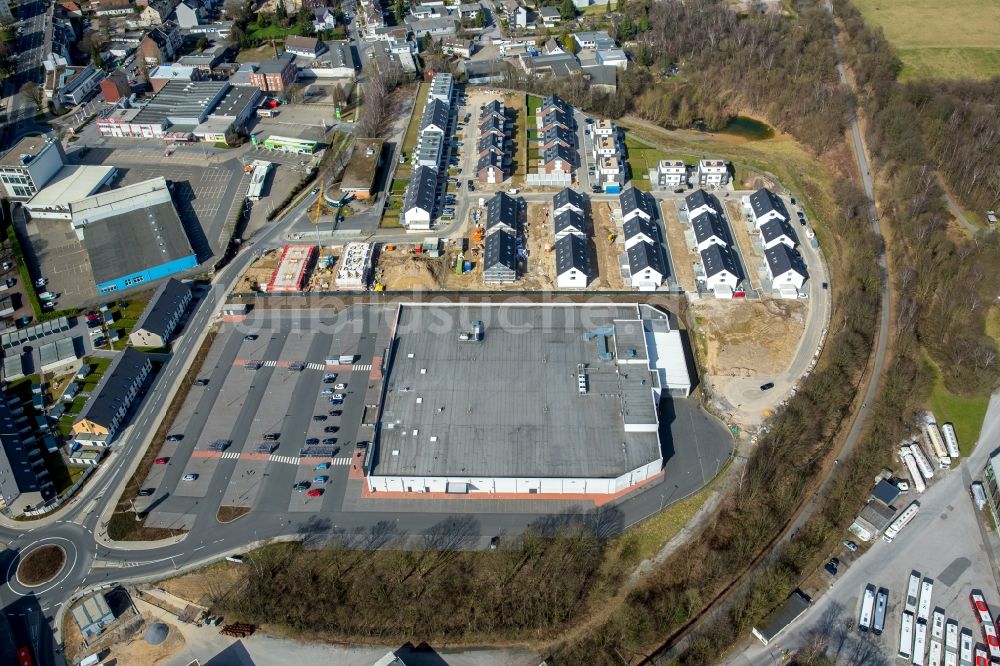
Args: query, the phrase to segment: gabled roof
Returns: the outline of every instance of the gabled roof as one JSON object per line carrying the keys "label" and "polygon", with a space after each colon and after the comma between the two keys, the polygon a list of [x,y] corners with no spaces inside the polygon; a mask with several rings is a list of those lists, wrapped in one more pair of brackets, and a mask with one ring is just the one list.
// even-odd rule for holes
{"label": "gabled roof", "polygon": [[586,225],[583,216],[572,210],[568,210],[556,215],[554,219],[554,232],[557,234],[564,231],[578,231],[582,233],[586,233]]}
{"label": "gabled roof", "polygon": [[491,133],[480,138],[478,142],[478,153],[482,154],[488,150],[492,149],[501,153],[504,153],[504,139],[494,134]]}
{"label": "gabled roof", "polygon": [[637,210],[643,212],[651,219],[656,218],[655,201],[650,196],[634,187],[629,187],[621,192],[619,196],[619,201],[621,208],[623,217],[627,217],[632,212]]}
{"label": "gabled roof", "polygon": [[554,7],[542,7],[539,11],[539,15],[545,18],[553,18],[557,19],[560,18],[560,13],[558,9]]}
{"label": "gabled roof", "polygon": [[570,234],[557,241],[554,246],[556,258],[556,274],[561,275],[574,268],[588,276],[592,274],[586,240],[574,234]]}
{"label": "gabled roof", "polygon": [[789,271],[796,272],[804,278],[808,278],[808,272],[799,254],[783,243],[779,243],[765,250],[765,257],[768,264],[771,275],[776,276],[781,275]]}
{"label": "gabled roof", "polygon": [[432,125],[446,131],[450,114],[450,110],[447,104],[437,99],[432,99],[426,104],[421,118],[420,129],[421,132]]}
{"label": "gabled roof", "polygon": [[666,275],[666,271],[663,264],[663,258],[657,247],[644,241],[634,245],[628,249],[627,254],[629,264],[630,274],[634,275],[648,268],[655,270],[661,275]]}
{"label": "gabled roof", "polygon": [[622,231],[625,235],[625,240],[628,240],[641,234],[654,240],[659,240],[660,237],[655,224],[638,215],[622,224]]}
{"label": "gabled roof", "polygon": [[186,285],[171,277],[159,286],[140,318],[132,330],[143,330],[161,337],[166,337],[171,329],[170,322],[184,306],[191,293],[191,289]]}
{"label": "gabled roof", "polygon": [[706,275],[706,277],[711,277],[726,271],[738,278],[742,277],[734,255],[728,247],[713,244],[700,252]]}
{"label": "gabled roof", "polygon": [[581,211],[585,211],[584,199],[583,195],[578,192],[567,187],[556,193],[553,198],[553,209],[556,210],[566,205],[574,206]]}
{"label": "gabled roof", "polygon": [[773,240],[779,238],[783,235],[788,237],[792,242],[797,244],[798,240],[794,231],[788,221],[781,219],[773,218],[760,226],[759,230],[765,243],[768,243]]}
{"label": "gabled roof", "polygon": [[703,212],[691,221],[696,240],[698,244],[715,237],[727,244],[729,243],[728,231],[725,224],[719,216],[711,212]]}
{"label": "gabled roof", "polygon": [[310,51],[318,51],[320,47],[320,41],[314,37],[308,37],[296,35],[293,35],[286,37],[285,44],[286,49],[294,49]]}
{"label": "gabled roof", "polygon": [[502,157],[494,152],[489,152],[479,158],[477,165],[477,172],[481,171],[486,168],[491,167],[502,169]]}
{"label": "gabled roof", "polygon": [[563,162],[571,165],[575,164],[573,152],[560,144],[555,144],[544,150],[543,159],[543,164],[548,164],[558,159],[563,161]]}
{"label": "gabled roof", "polygon": [[539,112],[544,112],[551,106],[555,107],[565,112],[568,112],[570,107],[567,103],[558,96],[553,94],[544,98],[539,108]]}
{"label": "gabled roof", "polygon": [[549,127],[559,123],[568,129],[572,127],[572,122],[571,118],[568,114],[558,110],[553,110],[542,115],[542,127],[543,131]]}
{"label": "gabled roof", "polygon": [[480,124],[480,130],[482,134],[495,130],[501,134],[505,132],[505,124],[504,119],[495,115],[490,115]]}
{"label": "gabled roof", "polygon": [[497,225],[505,225],[515,231],[518,229],[518,203],[514,198],[503,192],[498,192],[487,204],[486,228],[489,229]]}
{"label": "gabled roof", "polygon": [[516,240],[514,236],[505,230],[501,230],[486,237],[484,253],[484,272],[496,266],[500,265],[512,271],[516,270],[517,261],[516,254]]}
{"label": "gabled roof", "polygon": [[483,107],[480,114],[480,118],[484,118],[490,114],[495,114],[504,117],[505,111],[505,105],[498,100],[494,99]]}
{"label": "gabled roof", "polygon": [[713,210],[719,213],[719,206],[715,197],[707,192],[703,189],[699,189],[692,192],[685,197],[685,203],[688,211],[693,211],[703,206],[707,206]]}
{"label": "gabled roof", "polygon": [[77,422],[84,420],[109,428],[118,412],[127,401],[127,396],[140,372],[148,360],[148,356],[129,347],[127,347],[114,358],[88,399],[77,418]]}
{"label": "gabled roof", "polygon": [[755,216],[758,218],[771,212],[775,211],[787,220],[789,216],[783,201],[775,194],[764,187],[750,195],[750,203]]}
{"label": "gabled roof", "polygon": [[405,190],[403,212],[416,208],[420,208],[429,212],[433,210],[437,187],[437,173],[429,167],[421,166],[413,171],[410,181]]}
{"label": "gabled roof", "polygon": [[558,141],[569,147],[574,145],[574,136],[573,132],[559,125],[551,125],[544,129],[540,138],[543,145],[547,145],[554,141]]}

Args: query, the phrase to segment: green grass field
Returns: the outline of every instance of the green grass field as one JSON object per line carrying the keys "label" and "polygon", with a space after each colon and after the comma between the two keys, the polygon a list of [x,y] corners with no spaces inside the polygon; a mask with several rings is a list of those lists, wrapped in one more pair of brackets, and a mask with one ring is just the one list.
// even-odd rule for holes
{"label": "green grass field", "polygon": [[965,78],[984,79],[1000,74],[1000,41],[996,38],[1000,28],[1000,3],[977,0],[954,0],[948,4],[926,0],[855,0],[855,4],[870,24],[882,27],[887,38],[897,50],[904,66],[900,79],[941,78]]}
{"label": "green grass field", "polygon": [[637,138],[632,133],[626,133],[625,144],[628,155],[627,161],[631,172],[631,183],[640,190],[649,191],[651,186],[648,176],[649,169],[655,168],[658,162],[668,157],[665,151],[651,147]]}
{"label": "green grass field", "polygon": [[928,401],[927,407],[934,412],[938,424],[953,423],[961,452],[963,456],[970,455],[979,437],[989,402],[989,396],[963,397],[949,392],[942,383],[936,367],[927,359],[936,377]]}
{"label": "green grass field", "polygon": [[421,117],[429,92],[429,85],[422,82],[417,85],[419,85],[411,118],[404,139],[402,149],[408,159],[416,147],[418,130]]}

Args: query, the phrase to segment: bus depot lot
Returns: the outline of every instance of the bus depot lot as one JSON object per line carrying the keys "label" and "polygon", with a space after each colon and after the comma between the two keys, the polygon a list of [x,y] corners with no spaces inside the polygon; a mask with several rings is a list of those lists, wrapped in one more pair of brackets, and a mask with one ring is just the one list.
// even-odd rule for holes
{"label": "bus depot lot", "polygon": [[[859,550],[856,558],[846,551],[837,555],[842,563],[835,579],[820,570],[818,574],[829,588],[804,615],[766,647],[754,640],[750,647],[732,659],[735,664],[767,664],[787,650],[793,651],[809,643],[818,635],[827,636],[833,654],[839,639],[837,633],[850,622],[855,639],[861,597],[865,586],[871,584],[890,591],[885,632],[881,636],[865,635],[864,641],[872,641],[887,663],[895,658],[899,645],[899,630],[909,576],[912,570],[933,581],[931,609],[940,608],[947,619],[954,619],[961,629],[969,629],[976,642],[983,642],[983,636],[970,606],[969,595],[971,589],[980,589],[995,615],[1000,602],[1000,589],[993,564],[1000,553],[1000,538],[985,526],[990,519],[975,507],[967,486],[979,476],[1000,433],[1000,397],[994,395],[977,446],[970,456],[935,478],[923,495],[911,491],[900,496],[895,505],[901,510],[915,500],[920,502],[920,511],[890,544],[879,540]],[[849,645],[842,654],[849,654]]]}
{"label": "bus depot lot", "polygon": [[[141,487],[156,489],[153,495],[136,499],[136,509],[149,513],[147,526],[189,528],[199,517],[214,519],[219,506],[237,506],[272,513],[339,509],[365,405],[374,401],[367,396],[372,360],[385,349],[389,308],[368,307],[360,317],[350,310],[337,316],[331,311],[269,311],[240,325],[222,324],[199,374],[209,384],[192,387],[169,432],[183,435],[181,442],[164,442],[158,457],[168,458],[168,464],[154,465]],[[321,459],[331,463],[329,470],[313,470],[319,459],[299,460],[299,453],[307,439],[336,437],[336,456]],[[322,383],[325,372],[336,372],[336,383],[346,383],[344,404],[332,405],[322,390],[335,385]],[[311,481],[320,474],[330,478],[319,498],[291,489],[298,481]],[[356,365],[327,370],[325,359],[353,353]],[[281,433],[271,454],[257,452],[265,433]],[[222,440],[231,442],[222,454],[209,449],[211,443]],[[264,361],[257,371],[245,366],[246,361]],[[309,364],[302,370],[288,369],[289,362]],[[323,432],[326,426],[337,426],[336,433]],[[187,474],[198,474],[195,480],[184,481]],[[327,420],[315,421],[313,415],[325,415]],[[329,415],[330,410],[342,410],[339,416]],[[249,334],[258,336],[256,340],[244,339]]]}

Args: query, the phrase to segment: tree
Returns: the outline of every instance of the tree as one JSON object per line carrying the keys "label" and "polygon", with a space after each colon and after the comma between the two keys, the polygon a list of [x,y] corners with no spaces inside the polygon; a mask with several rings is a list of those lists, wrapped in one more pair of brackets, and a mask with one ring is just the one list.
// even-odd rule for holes
{"label": "tree", "polygon": [[341,105],[345,100],[345,95],[344,90],[342,84],[337,83],[333,88],[331,92],[331,99],[334,105]]}
{"label": "tree", "polygon": [[195,44],[195,51],[200,52],[204,51],[207,47],[209,41],[204,37],[200,37]]}
{"label": "tree", "polygon": [[568,20],[576,17],[576,9],[573,0],[562,0],[559,11],[562,19]]}
{"label": "tree", "polygon": [[287,10],[284,3],[284,0],[279,0],[276,6],[275,13],[275,21],[282,27],[288,27],[288,17]]}
{"label": "tree", "polygon": [[99,49],[97,45],[92,42],[90,46],[90,50],[91,62],[95,68],[104,69],[104,61],[102,57]]}
{"label": "tree", "polygon": [[20,94],[35,104],[37,111],[42,111],[44,107],[45,97],[42,87],[32,81],[27,81],[20,87]]}
{"label": "tree", "polygon": [[567,32],[562,35],[560,40],[564,49],[567,53],[574,54],[576,53],[578,49],[575,40],[572,35]]}
{"label": "tree", "polygon": [[610,14],[611,12],[611,4],[610,0],[608,0],[606,4],[605,14]]}
{"label": "tree", "polygon": [[616,9],[617,12],[620,13],[624,11],[625,4],[625,0],[617,0]]}

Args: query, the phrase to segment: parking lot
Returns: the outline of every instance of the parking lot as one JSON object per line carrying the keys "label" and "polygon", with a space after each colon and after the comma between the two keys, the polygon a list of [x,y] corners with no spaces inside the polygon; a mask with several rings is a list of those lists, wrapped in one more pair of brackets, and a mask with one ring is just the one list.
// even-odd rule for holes
{"label": "parking lot", "polygon": [[[386,345],[390,308],[365,308],[366,318],[315,311],[301,312],[302,320],[275,312],[249,325],[224,325],[209,352],[200,375],[205,384],[192,386],[170,432],[184,438],[165,442],[159,454],[166,463],[154,465],[142,486],[153,491],[137,500],[137,509],[151,513],[147,525],[159,527],[190,527],[198,515],[210,513],[213,519],[220,505],[275,513],[334,511],[340,509],[349,465],[357,442],[371,437],[361,424],[366,404],[373,403],[372,365],[378,366]],[[354,356],[354,364],[326,363],[343,355]]]}

